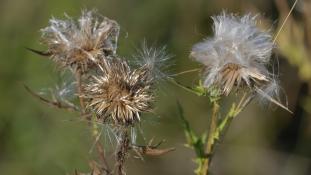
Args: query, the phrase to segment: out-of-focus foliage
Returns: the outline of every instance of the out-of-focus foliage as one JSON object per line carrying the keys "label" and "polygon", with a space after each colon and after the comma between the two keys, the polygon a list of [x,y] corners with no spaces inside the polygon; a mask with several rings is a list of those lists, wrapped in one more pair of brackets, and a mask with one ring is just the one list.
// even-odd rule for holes
{"label": "out-of-focus foliage", "polygon": [[[299,71],[299,74],[301,78],[307,81],[311,79],[311,60],[310,62],[311,54],[310,50],[311,46],[311,14],[310,10],[311,6],[311,2],[307,1],[303,1],[299,3],[297,8],[300,10],[301,14],[300,20],[295,19],[293,16],[289,16],[277,39],[278,48],[280,49],[281,54],[283,54],[291,64],[297,66]],[[280,18],[279,25],[278,29],[280,29],[284,20],[285,20],[290,10],[290,8],[287,3],[283,0],[276,0],[277,7],[280,14]]]}
{"label": "out-of-focus foliage", "polygon": [[[119,22],[122,27],[118,51],[120,55],[129,56],[141,43],[144,39],[157,45],[166,44],[169,51],[175,56],[172,61],[171,72],[173,73],[200,67],[188,58],[192,45],[211,33],[211,15],[219,14],[224,8],[228,11],[241,13],[253,11],[259,12],[271,22],[271,28],[277,27],[276,23],[282,21],[285,11],[279,15],[275,1],[265,0],[114,0],[69,0],[65,1],[57,0],[44,1],[34,0],[1,0],[0,5],[0,51],[1,55],[0,74],[0,174],[50,175],[61,174],[73,174],[76,168],[80,172],[86,172],[90,169],[88,163],[92,156],[92,142],[87,124],[74,115],[63,111],[51,108],[31,97],[23,88],[24,83],[40,92],[67,77],[61,77],[57,76],[58,69],[50,62],[25,50],[25,46],[42,50],[42,45],[37,44],[40,37],[39,29],[46,26],[50,17],[63,17],[65,12],[72,16],[77,17],[84,8],[91,9],[96,8],[102,14]],[[311,19],[308,8],[304,18],[302,9],[307,5],[299,3],[293,14],[297,25],[289,21],[280,35],[278,42],[280,44],[279,65],[280,76],[283,88],[288,97],[289,108],[295,112],[294,117],[280,109],[274,110],[269,104],[262,107],[254,102],[234,120],[221,146],[216,150],[217,154],[212,165],[213,173],[220,174],[240,175],[245,174],[291,174],[300,175],[311,174],[309,169],[311,154],[310,150],[311,142],[311,128],[310,115],[305,111],[311,111],[309,103],[301,103],[302,96],[307,96],[310,77],[308,68],[295,68],[309,66],[310,53],[306,46],[306,31],[311,31],[306,28],[310,23],[301,19]],[[158,158],[134,159],[128,161],[128,174],[191,174],[195,168],[194,154],[184,146],[185,141],[177,110],[176,99],[178,99],[183,107],[185,115],[197,132],[202,132],[206,125],[211,113],[208,98],[198,98],[190,93],[170,83],[164,83],[160,91],[157,101],[155,114],[144,116],[144,122],[141,127],[146,138],[167,139],[166,145],[176,147],[176,151]],[[199,76],[195,73],[190,73],[175,78],[182,84],[190,86],[198,82]],[[288,25],[298,29],[287,29]],[[107,138],[107,148],[111,144]],[[225,106],[231,104],[224,101]],[[305,104],[303,109],[299,104]],[[306,83],[306,88],[301,85]],[[294,2],[289,0],[290,5]]]}
{"label": "out-of-focus foliage", "polygon": [[[310,20],[311,14],[310,10],[311,6],[311,1],[301,1],[298,5],[297,9],[299,10],[298,16],[288,16],[286,23],[283,27],[276,41],[277,41],[278,47],[281,54],[285,56],[289,63],[298,68],[299,76],[310,88],[311,74],[311,18]],[[283,0],[276,0],[277,8],[280,14],[280,19],[285,20],[290,10],[290,8],[287,3]],[[310,91],[304,98],[300,100],[305,110],[309,113],[311,113],[311,102]],[[280,29],[282,25],[281,21],[278,28]]]}

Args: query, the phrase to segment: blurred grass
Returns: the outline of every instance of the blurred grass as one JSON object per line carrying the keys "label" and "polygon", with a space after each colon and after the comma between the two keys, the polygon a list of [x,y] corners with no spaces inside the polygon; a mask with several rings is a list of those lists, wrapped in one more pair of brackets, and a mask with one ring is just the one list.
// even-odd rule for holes
{"label": "blurred grass", "polygon": [[[71,16],[75,17],[79,16],[81,9],[97,9],[102,14],[119,22],[121,26],[121,33],[118,51],[122,56],[130,56],[144,39],[157,45],[167,45],[169,51],[174,55],[171,72],[179,72],[200,66],[187,58],[192,45],[211,33],[211,21],[210,16],[217,14],[224,9],[231,12],[245,12],[255,8],[271,21],[275,21],[278,14],[272,0],[240,0],[236,1],[230,0],[134,0],[125,1],[119,0],[70,0],[64,1],[58,0],[50,1],[28,0],[1,0],[0,5],[0,50],[1,55],[0,76],[0,174],[50,175],[72,173],[76,168],[85,172],[88,168],[88,161],[92,157],[89,153],[92,142],[89,138],[89,130],[84,122],[79,122],[76,115],[48,107],[32,97],[22,87],[23,82],[36,90],[52,86],[59,80],[57,68],[49,61],[26,51],[24,47],[43,49],[39,42],[40,35],[39,30],[48,24],[48,19],[52,16],[63,18],[64,11]],[[291,125],[293,119],[285,112],[279,109],[275,110],[268,110],[256,104],[251,106],[238,117],[234,121],[224,142],[217,152],[216,162],[213,166],[218,174],[273,174],[287,168],[292,172],[299,168],[302,174],[306,173],[307,165],[310,165],[310,150],[306,145],[310,145],[310,135],[305,128],[310,125],[308,118],[304,118],[304,123],[295,137],[299,140],[299,151],[281,149],[280,144],[291,144],[292,140],[286,140],[287,134],[284,139],[278,135]],[[205,131],[210,110],[208,100],[204,98],[198,98],[168,83],[164,83],[161,88],[156,106],[157,115],[152,118],[142,126],[146,138],[164,139],[168,140],[165,146],[177,146],[177,151],[158,158],[147,158],[144,162],[134,159],[129,160],[129,174],[191,174],[195,166],[192,160],[194,156],[192,152],[184,147],[185,140],[183,136],[181,124],[177,116],[176,98],[180,101],[191,124],[199,132]],[[289,98],[290,109],[294,107],[301,81],[296,70],[287,63],[284,59],[280,58],[280,69],[284,88]],[[179,82],[191,86],[200,78],[194,73],[176,78]],[[263,155],[254,154],[259,151],[263,151]],[[296,166],[300,161],[304,161],[300,166]],[[272,163],[268,168],[266,162]],[[295,155],[295,160],[289,157]]]}

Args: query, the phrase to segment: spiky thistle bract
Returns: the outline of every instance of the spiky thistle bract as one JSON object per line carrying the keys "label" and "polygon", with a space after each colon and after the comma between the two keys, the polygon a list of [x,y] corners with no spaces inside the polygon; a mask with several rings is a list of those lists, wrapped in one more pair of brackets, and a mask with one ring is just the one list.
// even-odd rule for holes
{"label": "spiky thistle bract", "polygon": [[97,75],[93,75],[89,83],[84,86],[84,96],[88,101],[88,107],[96,112],[98,118],[105,122],[112,122],[118,125],[131,125],[140,120],[140,113],[150,111],[151,109],[151,103],[153,100],[153,89],[154,77],[152,76],[150,67],[146,65],[133,69],[130,68],[127,62],[117,57],[113,57],[99,65],[100,69],[100,73]]}

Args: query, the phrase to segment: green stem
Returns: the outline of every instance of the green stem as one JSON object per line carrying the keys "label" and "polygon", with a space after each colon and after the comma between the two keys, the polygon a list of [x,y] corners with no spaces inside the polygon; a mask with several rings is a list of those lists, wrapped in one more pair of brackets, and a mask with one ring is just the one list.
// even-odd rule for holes
{"label": "green stem", "polygon": [[196,72],[201,70],[201,68],[197,68],[189,70],[188,70],[177,73],[172,75],[173,76],[177,76],[189,73]]}
{"label": "green stem", "polygon": [[[218,124],[217,129],[216,129],[212,138],[214,143],[215,142],[221,140],[224,136],[227,129],[230,125],[232,121],[239,113],[243,111],[243,110],[251,100],[253,97],[253,95],[249,95],[250,94],[245,93],[238,104],[237,106],[234,102],[232,105],[229,111],[220,123]],[[247,97],[248,94],[249,96]]]}
{"label": "green stem", "polygon": [[214,152],[215,147],[215,143],[221,139],[225,134],[226,130],[230,125],[232,121],[246,106],[249,103],[253,96],[251,95],[247,97],[247,93],[245,93],[238,104],[233,103],[229,111],[226,115],[224,119],[218,124],[217,122],[219,113],[219,109],[220,107],[217,101],[213,101],[213,112],[211,118],[209,131],[208,136],[208,138],[205,150],[206,157],[207,158],[203,159],[203,163],[201,167],[197,173],[199,175],[209,175],[210,171],[210,166]]}
{"label": "green stem", "polygon": [[213,104],[213,112],[211,118],[208,135],[208,139],[207,142],[205,149],[206,158],[204,160],[202,168],[198,173],[200,175],[208,175],[209,173],[209,169],[211,162],[212,158],[212,154],[214,147],[215,141],[213,136],[216,131],[217,127],[217,123],[219,110],[219,105],[217,101],[214,101]]}
{"label": "green stem", "polygon": [[187,91],[196,95],[198,95],[198,93],[194,90],[191,88],[185,86],[171,78],[167,79],[172,83],[181,88]]}
{"label": "green stem", "polygon": [[243,107],[244,102],[243,102],[245,99],[245,95],[244,95],[237,106],[235,105],[237,104],[233,103],[229,111],[223,119],[219,124],[213,136],[214,143],[215,142],[222,139],[220,138],[224,135],[226,128],[228,128],[229,127],[233,119],[241,112],[244,107]]}

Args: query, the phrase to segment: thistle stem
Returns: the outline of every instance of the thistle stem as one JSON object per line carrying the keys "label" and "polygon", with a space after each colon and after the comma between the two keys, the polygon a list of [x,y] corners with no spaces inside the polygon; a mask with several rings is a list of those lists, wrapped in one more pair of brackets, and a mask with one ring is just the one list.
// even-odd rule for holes
{"label": "thistle stem", "polygon": [[202,170],[198,173],[201,175],[208,175],[209,173],[210,166],[212,158],[212,154],[214,146],[215,141],[213,136],[217,128],[217,124],[219,109],[219,105],[217,101],[214,101],[213,104],[213,110],[212,114],[209,128],[208,137],[207,143],[205,149],[206,156],[207,156],[202,167]]}
{"label": "thistle stem", "polygon": [[230,125],[232,121],[246,106],[251,100],[253,98],[253,94],[247,97],[247,93],[244,93],[244,94],[238,104],[239,105],[235,105],[235,103],[233,103],[231,108],[224,118],[220,123],[216,122],[218,121],[219,109],[220,107],[217,100],[213,102],[213,110],[210,123],[208,135],[208,138],[205,149],[205,153],[206,157],[203,160],[202,165],[197,173],[199,175],[209,175],[210,173],[210,166],[214,152],[216,142],[222,139],[222,138],[225,134],[226,130]]}
{"label": "thistle stem", "polygon": [[119,175],[125,175],[124,167],[128,151],[129,151],[130,147],[130,140],[128,130],[127,128],[122,128],[120,135],[120,140],[118,144],[118,148],[116,154],[116,174]]}

